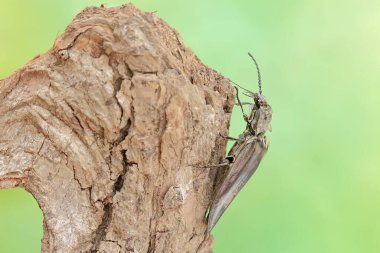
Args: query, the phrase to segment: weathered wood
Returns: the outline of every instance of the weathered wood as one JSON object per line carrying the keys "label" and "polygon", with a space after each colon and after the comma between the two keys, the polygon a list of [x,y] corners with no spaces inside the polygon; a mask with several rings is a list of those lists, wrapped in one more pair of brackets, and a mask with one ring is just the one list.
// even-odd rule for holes
{"label": "weathered wood", "polygon": [[44,217],[44,237],[42,243],[42,252],[210,252],[212,238],[206,232],[205,213],[210,203],[216,171],[193,166],[197,164],[217,163],[224,157],[226,141],[219,135],[226,135],[234,100],[233,90],[228,81],[216,72],[202,64],[192,51],[184,46],[177,32],[152,13],[143,13],[132,5],[109,8],[87,8],[77,16],[48,52],[35,58],[24,67],[8,78],[0,81],[0,188],[23,187],[34,195],[42,210]]}

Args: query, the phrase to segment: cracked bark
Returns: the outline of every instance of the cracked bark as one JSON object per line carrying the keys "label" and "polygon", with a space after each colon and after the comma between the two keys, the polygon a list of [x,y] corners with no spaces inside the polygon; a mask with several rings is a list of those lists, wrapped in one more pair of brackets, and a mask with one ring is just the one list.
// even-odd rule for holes
{"label": "cracked bark", "polygon": [[227,79],[201,63],[191,50],[185,47],[177,32],[154,14],[141,12],[131,4],[120,7],[108,8],[87,8],[77,16],[48,52],[35,58],[9,78],[0,81],[0,188],[23,187],[33,195],[41,207],[44,217],[44,236],[42,242],[42,252],[211,252],[212,237],[206,233],[207,227],[204,217],[210,202],[214,183],[218,173],[215,169],[205,169],[195,165],[217,163],[224,157],[226,142],[219,135],[226,135],[234,100],[233,90]]}

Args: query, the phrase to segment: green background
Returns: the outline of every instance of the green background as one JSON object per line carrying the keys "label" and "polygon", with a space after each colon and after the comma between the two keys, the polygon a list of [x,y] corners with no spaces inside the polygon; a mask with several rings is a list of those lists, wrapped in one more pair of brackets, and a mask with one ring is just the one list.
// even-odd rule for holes
{"label": "green background", "polygon": [[[337,253],[380,252],[380,168],[379,108],[380,26],[380,1],[321,0],[245,1],[190,0],[185,1],[163,0],[133,0],[136,5],[146,11],[157,11],[158,15],[179,31],[187,46],[192,48],[204,63],[252,90],[256,90],[256,72],[253,64],[246,54],[249,50],[255,55],[261,67],[263,79],[263,91],[273,108],[273,132],[269,134],[271,141],[269,150],[259,169],[226,212],[212,233],[216,237],[215,253],[239,252],[256,253],[332,252]],[[47,51],[74,16],[86,6],[106,3],[110,5],[123,4],[127,1],[83,1],[1,0],[0,11],[0,78],[6,77],[36,55]],[[21,189],[0,191],[0,252],[39,252],[42,233],[42,215],[36,202],[30,194]],[[235,109],[229,135],[236,136],[243,131],[244,125],[240,112]]]}

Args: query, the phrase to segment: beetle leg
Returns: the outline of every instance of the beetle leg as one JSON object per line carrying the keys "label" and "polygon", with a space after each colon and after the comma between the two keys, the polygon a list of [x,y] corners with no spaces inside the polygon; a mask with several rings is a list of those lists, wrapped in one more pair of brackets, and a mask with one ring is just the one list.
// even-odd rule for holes
{"label": "beetle leg", "polygon": [[240,103],[235,103],[235,105],[240,105],[238,106],[243,105],[251,105],[254,103],[246,102],[242,102],[239,104]]}
{"label": "beetle leg", "polygon": [[194,167],[203,168],[211,168],[222,167],[227,166],[233,162],[233,159],[229,159],[229,157],[226,157],[223,161],[223,162],[219,164],[215,164],[199,165],[193,165]]}
{"label": "beetle leg", "polygon": [[238,138],[227,136],[223,136],[225,135],[220,134],[221,137],[228,140],[235,141],[241,141],[245,139],[243,138]]}
{"label": "beetle leg", "polygon": [[203,167],[208,168],[223,167],[229,165],[230,163],[230,161],[226,160],[223,161],[223,162],[219,164],[214,164],[206,165]]}
{"label": "beetle leg", "polygon": [[249,124],[248,116],[245,114],[242,103],[241,103],[238,93],[238,89],[235,85],[236,95],[237,100],[242,112],[244,120]]}

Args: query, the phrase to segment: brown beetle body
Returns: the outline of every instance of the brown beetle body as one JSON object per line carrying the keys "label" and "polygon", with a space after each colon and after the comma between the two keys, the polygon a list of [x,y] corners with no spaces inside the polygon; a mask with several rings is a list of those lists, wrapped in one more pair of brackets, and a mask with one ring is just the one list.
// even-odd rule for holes
{"label": "brown beetle body", "polygon": [[[268,148],[268,142],[265,135],[266,131],[271,131],[272,110],[264,96],[261,95],[261,85],[260,74],[259,79],[260,94],[254,93],[248,91],[248,95],[253,98],[254,102],[251,106],[251,110],[248,118],[243,112],[247,126],[241,137],[237,140],[229,152],[228,156],[223,164],[228,164],[228,171],[223,181],[217,190],[208,215],[208,231],[211,231],[218,221],[226,209],[256,170]],[[237,88],[236,89],[236,93],[239,104],[241,106]],[[259,73],[258,65],[252,56],[250,55],[255,62]]]}

